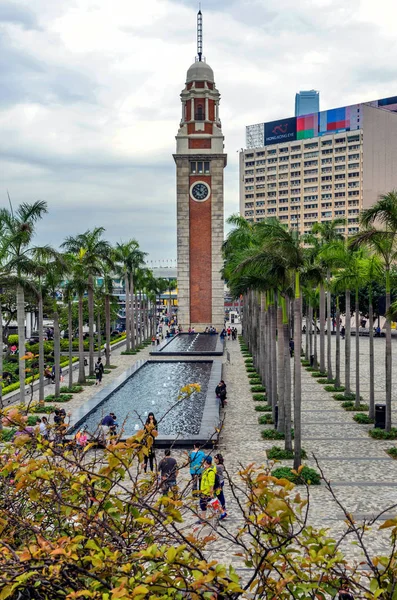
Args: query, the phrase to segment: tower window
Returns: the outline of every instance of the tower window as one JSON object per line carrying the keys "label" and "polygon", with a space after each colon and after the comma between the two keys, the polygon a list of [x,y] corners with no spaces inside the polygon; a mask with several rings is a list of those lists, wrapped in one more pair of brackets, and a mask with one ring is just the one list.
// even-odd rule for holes
{"label": "tower window", "polygon": [[210,172],[210,162],[208,161],[193,161],[195,162],[190,162],[190,173],[193,174],[209,174]]}
{"label": "tower window", "polygon": [[205,118],[204,109],[202,104],[198,104],[196,113],[195,118],[196,121],[201,121],[205,120]]}

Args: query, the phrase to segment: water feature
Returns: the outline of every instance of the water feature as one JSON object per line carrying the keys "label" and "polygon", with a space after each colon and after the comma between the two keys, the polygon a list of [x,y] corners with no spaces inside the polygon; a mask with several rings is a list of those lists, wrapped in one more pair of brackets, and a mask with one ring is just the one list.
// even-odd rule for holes
{"label": "water feature", "polygon": [[148,412],[153,412],[158,422],[170,407],[176,403],[180,389],[188,383],[200,383],[201,391],[192,395],[189,399],[181,401],[162,419],[158,426],[159,435],[169,436],[181,434],[185,437],[198,435],[200,431],[206,402],[207,391],[212,392],[209,386],[212,368],[212,361],[148,361],[132,375],[128,376],[122,384],[108,395],[86,416],[78,421],[78,426],[87,425],[89,432],[95,432],[103,417],[110,412],[114,412],[120,425],[124,422],[124,436],[133,435],[146,419]]}
{"label": "water feature", "polygon": [[218,335],[197,333],[193,334],[189,334],[181,333],[170,339],[165,339],[159,347],[154,347],[151,352],[152,355],[181,355],[185,354],[196,355],[221,355],[223,352],[223,343]]}

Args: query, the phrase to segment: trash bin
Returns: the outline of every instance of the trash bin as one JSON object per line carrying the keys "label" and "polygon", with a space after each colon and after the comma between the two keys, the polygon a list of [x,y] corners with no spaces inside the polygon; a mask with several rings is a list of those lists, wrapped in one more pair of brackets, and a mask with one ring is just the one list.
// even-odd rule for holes
{"label": "trash bin", "polygon": [[278,418],[279,408],[277,404],[275,407],[275,424],[274,422],[275,429],[277,429],[278,423]]}
{"label": "trash bin", "polygon": [[375,423],[374,427],[377,428],[385,429],[386,406],[385,404],[384,404],[375,404]]}
{"label": "trash bin", "polygon": [[310,355],[310,367],[314,367],[314,355]]}

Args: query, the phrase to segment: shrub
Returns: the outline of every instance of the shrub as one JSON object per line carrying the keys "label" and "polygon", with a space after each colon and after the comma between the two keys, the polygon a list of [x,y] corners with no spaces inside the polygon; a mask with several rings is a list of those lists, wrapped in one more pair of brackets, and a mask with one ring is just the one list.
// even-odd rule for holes
{"label": "shrub", "polygon": [[93,381],[87,381],[81,384],[79,384],[85,387],[91,386],[95,385],[95,382]]}
{"label": "shrub", "polygon": [[320,384],[324,385],[328,383],[328,380],[325,378],[322,377],[315,380]]}
{"label": "shrub", "polygon": [[319,485],[321,480],[319,473],[313,469],[307,466],[303,466],[299,473],[296,471],[289,467],[280,467],[272,471],[272,475],[280,479],[286,479],[296,484],[302,484],[306,483],[310,485]]}
{"label": "shrub", "polygon": [[[276,440],[281,439],[285,439],[285,434],[274,429],[266,429],[268,430],[263,430],[261,433],[262,438],[265,439],[274,439]],[[292,440],[294,437],[294,432],[292,428],[291,430],[291,434]]]}
{"label": "shrub", "polygon": [[253,394],[253,400],[256,401],[266,401],[266,396],[262,394]]}
{"label": "shrub", "polygon": [[302,367],[303,366],[305,367],[310,366],[310,361],[309,361],[305,359],[306,360],[301,360]]}
{"label": "shrub", "polygon": [[251,391],[256,393],[257,392],[265,392],[266,390],[264,386],[260,385],[256,385],[252,387],[251,386]]}
{"label": "shrub", "polygon": [[367,414],[362,412],[358,412],[353,416],[353,420],[360,424],[369,424],[374,423],[374,419],[370,418]]}
{"label": "shrub", "polygon": [[111,371],[110,369],[104,369],[104,374],[108,374],[112,372]]}
{"label": "shrub", "polygon": [[37,404],[33,406],[32,407],[32,412],[37,413],[51,414],[52,413],[55,411],[56,407],[52,405],[46,405],[48,406]]}
{"label": "shrub", "polygon": [[317,371],[313,371],[311,374],[313,378],[318,378],[322,377],[322,378],[327,376],[327,373],[316,370]]}
{"label": "shrub", "polygon": [[63,386],[60,388],[60,392],[63,393],[79,393],[83,391],[83,386],[79,385],[74,385],[70,388],[67,386]]}
{"label": "shrub", "polygon": [[251,358],[249,358],[244,361],[246,365],[250,365],[253,364],[253,359]]}
{"label": "shrub", "polygon": [[387,432],[386,430],[378,428],[373,428],[368,431],[369,435],[373,438],[376,439],[397,439],[397,428],[391,428],[390,432]]}
{"label": "shrub", "polygon": [[393,458],[397,458],[397,447],[393,447],[386,450],[387,454],[388,454]]}
{"label": "shrub", "polygon": [[254,407],[255,411],[260,412],[270,412],[272,411],[272,407],[266,404],[262,405],[257,405]]}
{"label": "shrub", "polygon": [[133,351],[129,350],[131,351],[125,351],[121,352],[121,355],[133,355],[137,354],[137,351]]}
{"label": "shrub", "polygon": [[15,344],[16,345],[18,345],[19,340],[19,336],[16,334],[10,334],[8,337],[7,343],[11,346]]}
{"label": "shrub", "polygon": [[38,422],[39,417],[33,415],[29,415],[27,419],[27,425],[30,426],[36,426]]}
{"label": "shrub", "polygon": [[258,377],[257,373],[251,373],[247,375],[249,376],[247,377],[252,378],[256,378]]}
{"label": "shrub", "polygon": [[318,369],[317,368],[308,366],[307,368],[306,366],[306,371],[311,372],[318,372]]}
{"label": "shrub", "polygon": [[341,392],[345,390],[345,387],[343,386],[336,387],[335,385],[325,385],[324,389],[328,392]]}
{"label": "shrub", "polygon": [[119,367],[116,365],[109,365],[109,367],[107,368],[112,369],[116,369]]}
{"label": "shrub", "polygon": [[262,385],[262,381],[261,381],[260,377],[258,377],[251,379],[249,382],[250,385],[253,386]]}
{"label": "shrub", "polygon": [[45,397],[45,402],[49,402],[53,401],[58,402],[66,402],[70,401],[73,397],[73,394],[69,393],[67,394],[59,394],[61,395],[57,397],[56,398],[54,394],[49,395]]}
{"label": "shrub", "polygon": [[274,423],[272,417],[272,416],[269,412],[258,417],[258,423],[264,425],[272,424]]}
{"label": "shrub", "polygon": [[[268,459],[283,460],[287,460],[294,459],[294,450],[286,450],[277,446],[273,446],[272,448],[266,451]],[[301,452],[301,459],[307,459],[307,453],[302,447]]]}
{"label": "shrub", "polygon": [[369,409],[369,405],[360,403],[359,407],[355,407],[353,402],[349,401],[342,403],[342,405],[342,406],[345,410],[349,412],[365,411]]}
{"label": "shrub", "polygon": [[252,367],[246,367],[247,374],[248,373],[256,373],[255,369]]}

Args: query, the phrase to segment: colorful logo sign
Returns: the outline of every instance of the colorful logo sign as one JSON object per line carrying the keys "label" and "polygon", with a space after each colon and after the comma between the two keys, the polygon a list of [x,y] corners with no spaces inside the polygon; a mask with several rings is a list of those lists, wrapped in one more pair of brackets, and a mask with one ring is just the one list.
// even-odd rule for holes
{"label": "colorful logo sign", "polygon": [[265,123],[265,145],[269,145],[282,142],[293,141],[296,139],[296,117],[275,121],[269,123]]}

